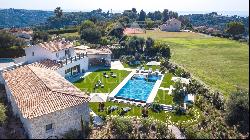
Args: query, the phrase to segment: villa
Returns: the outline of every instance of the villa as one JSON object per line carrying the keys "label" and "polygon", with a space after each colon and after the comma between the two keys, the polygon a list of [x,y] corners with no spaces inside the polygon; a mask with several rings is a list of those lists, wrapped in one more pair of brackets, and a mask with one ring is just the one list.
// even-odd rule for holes
{"label": "villa", "polygon": [[[10,102],[12,109],[14,115],[20,118],[26,133],[29,138],[40,138],[44,139],[49,138],[61,138],[64,133],[71,129],[83,130],[82,126],[83,122],[89,123],[89,109],[88,104],[89,100],[89,96],[74,86],[70,81],[70,79],[78,77],[84,74],[89,69],[89,56],[91,56],[90,60],[93,59],[98,59],[105,60],[105,64],[109,64],[111,60],[111,52],[102,53],[105,51],[103,50],[99,51],[94,49],[87,50],[84,53],[75,51],[73,44],[62,39],[63,40],[57,40],[41,43],[24,48],[26,55],[18,59],[18,63],[0,70],[0,82],[6,85],[5,86],[8,102]],[[95,53],[89,53],[91,52],[97,52]]]}
{"label": "villa", "polygon": [[164,31],[173,32],[179,32],[181,27],[181,22],[178,20],[174,18],[172,19],[168,19],[170,20],[166,21],[166,23],[160,26],[160,30]]}

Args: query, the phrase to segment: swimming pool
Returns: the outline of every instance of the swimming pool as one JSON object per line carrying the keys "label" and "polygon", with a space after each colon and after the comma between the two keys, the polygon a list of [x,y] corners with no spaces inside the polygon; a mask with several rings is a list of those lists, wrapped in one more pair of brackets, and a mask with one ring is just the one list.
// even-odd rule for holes
{"label": "swimming pool", "polygon": [[118,92],[114,97],[124,99],[137,101],[142,102],[146,102],[155,84],[158,79],[158,77],[155,79],[151,80],[147,80],[147,78],[143,75],[136,75],[132,76],[135,77],[128,80],[128,81]]}
{"label": "swimming pool", "polygon": [[14,60],[10,58],[0,58],[0,63],[5,63],[14,62]]}

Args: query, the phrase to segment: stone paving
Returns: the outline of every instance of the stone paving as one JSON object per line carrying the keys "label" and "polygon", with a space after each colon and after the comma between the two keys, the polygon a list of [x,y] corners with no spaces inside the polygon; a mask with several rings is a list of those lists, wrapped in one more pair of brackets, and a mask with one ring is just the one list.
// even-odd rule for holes
{"label": "stone paving", "polygon": [[168,129],[171,130],[173,134],[174,134],[176,139],[186,139],[185,135],[175,126],[174,125],[170,125],[169,124]]}

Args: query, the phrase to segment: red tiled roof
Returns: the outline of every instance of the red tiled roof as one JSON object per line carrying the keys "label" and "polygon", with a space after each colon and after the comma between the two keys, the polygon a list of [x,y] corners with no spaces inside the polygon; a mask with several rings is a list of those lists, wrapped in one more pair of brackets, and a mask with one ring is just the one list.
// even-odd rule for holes
{"label": "red tiled roof", "polygon": [[44,59],[46,60],[42,60],[37,62],[35,62],[30,65],[42,68],[44,68],[48,69],[55,70],[59,69],[61,66],[60,64],[54,61],[49,59]]}
{"label": "red tiled roof", "polygon": [[9,88],[19,109],[25,119],[26,118],[31,119],[37,117],[57,111],[63,109],[73,106],[79,105],[85,102],[89,102],[88,101],[89,96],[82,92],[71,83],[65,79],[55,71],[34,66],[30,65],[26,65],[15,69],[10,71],[4,72],[3,75],[7,85]]}
{"label": "red tiled roof", "polygon": [[46,42],[37,44],[37,46],[39,46],[53,52],[59,51],[65,49],[67,49],[72,47],[74,46],[70,43],[65,41],[55,40],[54,41]]}

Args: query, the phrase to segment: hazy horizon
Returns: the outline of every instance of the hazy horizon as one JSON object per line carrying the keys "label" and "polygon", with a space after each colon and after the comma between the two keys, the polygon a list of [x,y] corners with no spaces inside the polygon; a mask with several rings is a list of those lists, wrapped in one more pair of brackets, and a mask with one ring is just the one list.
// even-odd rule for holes
{"label": "hazy horizon", "polygon": [[216,12],[223,15],[230,15],[249,16],[249,1],[247,0],[201,0],[203,1],[197,0],[154,0],[151,2],[143,0],[128,0],[124,1],[120,0],[93,0],[89,1],[83,0],[36,0],[37,1],[31,0],[12,0],[4,1],[0,0],[0,9],[6,9],[13,8],[18,9],[37,10],[52,11],[58,6],[62,8],[66,12],[74,12],[81,11],[85,12],[94,10],[100,8],[104,11],[111,11],[111,8],[113,13],[120,13],[124,11],[129,9],[136,8],[138,13],[142,8],[146,13],[150,12],[160,10],[158,11],[162,11],[165,9],[169,9],[169,10],[178,12],[181,15],[186,14],[190,14]]}

